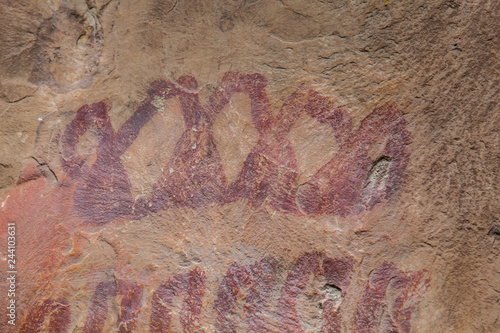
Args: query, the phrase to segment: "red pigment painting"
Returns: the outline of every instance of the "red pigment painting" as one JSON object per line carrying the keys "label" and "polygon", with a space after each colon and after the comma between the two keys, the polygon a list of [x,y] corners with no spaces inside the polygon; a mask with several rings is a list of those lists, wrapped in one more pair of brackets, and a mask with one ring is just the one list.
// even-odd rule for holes
{"label": "red pigment painting", "polygon": [[[17,240],[23,264],[19,266],[19,277],[32,277],[34,282],[23,281],[21,291],[26,298],[18,314],[16,332],[70,332],[77,321],[82,332],[103,332],[111,324],[116,332],[208,332],[207,327],[219,332],[307,332],[300,309],[307,301],[314,310],[320,332],[345,332],[347,327],[357,333],[380,332],[410,332],[412,315],[430,287],[430,274],[424,270],[403,272],[392,262],[380,260],[368,277],[361,273],[360,262],[349,256],[329,256],[311,245],[310,252],[301,250],[287,260],[268,254],[266,248],[257,248],[255,256],[242,260],[227,254],[231,261],[215,271],[204,265],[169,268],[160,275],[152,273],[143,279],[137,277],[127,243],[122,248],[124,260],[110,259],[115,270],[103,272],[89,264],[90,269],[83,273],[72,268],[73,263],[83,261],[85,248],[110,242],[93,232],[126,224],[139,227],[143,221],[175,209],[202,211],[211,207],[225,207],[236,204],[256,211],[267,207],[287,217],[304,218],[327,215],[345,217],[366,211],[392,196],[401,185],[409,158],[410,135],[400,109],[390,103],[377,107],[355,127],[346,108],[334,106],[330,100],[307,86],[301,86],[287,98],[277,113],[273,113],[266,92],[267,81],[261,74],[225,73],[206,103],[200,103],[197,80],[187,75],[176,82],[158,81],[151,85],[146,98],[129,119],[117,130],[112,126],[107,103],[101,102],[82,106],[68,124],[61,137],[60,167],[57,184],[52,183],[46,169],[32,166],[23,171],[15,188],[7,194],[0,209],[1,239],[7,239],[7,225],[13,222],[20,231]],[[133,199],[129,176],[120,158],[137,138],[141,130],[160,109],[154,104],[156,99],[178,99],[186,128],[148,198]],[[236,180],[229,182],[223,170],[223,163],[214,140],[213,125],[235,93],[246,94],[251,102],[251,119],[260,137],[246,158]],[[303,114],[331,127],[339,147],[334,157],[324,165],[304,184],[300,184],[296,156],[289,136],[291,129]],[[79,142],[89,129],[98,135],[96,160],[90,164],[78,151]],[[75,302],[78,284],[91,292],[87,301]],[[382,153],[375,158],[369,154],[372,145],[383,145]],[[303,301],[312,287],[316,296]],[[108,245],[117,256],[123,255],[112,246]]]}
{"label": "red pigment painting", "polygon": [[[311,275],[320,275],[325,277],[325,287],[337,288],[342,298],[348,297],[350,283],[353,273],[353,262],[347,258],[329,258],[321,253],[305,253],[287,272],[286,278],[282,286],[277,286],[277,276],[281,274],[275,259],[268,258],[249,266],[233,263],[219,285],[214,306],[217,316],[215,320],[215,328],[217,332],[238,332],[230,317],[236,306],[241,306],[246,315],[247,332],[305,332],[298,318],[297,309],[297,299],[304,291]],[[143,304],[143,287],[131,281],[102,282],[96,287],[83,332],[101,332],[112,302],[120,309],[116,326],[119,332],[134,332],[136,316],[143,307],[151,308],[149,332],[171,332],[172,313],[171,309],[174,298],[182,299],[181,311],[178,315],[184,332],[204,332],[199,322],[205,291],[205,275],[203,271],[196,269],[183,274],[171,277],[154,292],[148,304]],[[400,272],[393,263],[385,262],[371,275],[357,308],[353,333],[382,332],[394,332],[409,333],[412,313],[420,302],[430,285],[429,273],[424,270],[416,272]],[[64,299],[55,300],[48,298],[36,307],[31,309],[20,332],[39,332],[43,322],[48,319],[51,332],[68,332],[72,308],[68,301]],[[324,301],[318,305],[321,310],[322,332],[342,332],[343,323],[342,306],[335,306],[335,300],[330,298],[326,291],[322,294]],[[275,324],[271,326],[266,307],[278,300]],[[397,291],[391,300],[386,294],[389,287]],[[274,294],[272,290],[281,290],[279,295]]]}
{"label": "red pigment painting", "polygon": [[[335,106],[325,97],[306,86],[300,87],[285,101],[277,116],[273,117],[266,91],[266,79],[261,75],[230,72],[225,75],[205,105],[201,104],[197,90],[198,84],[192,76],[181,77],[176,83],[161,81],[153,83],[141,105],[119,130],[115,131],[111,124],[106,104],[101,102],[81,107],[73,120],[67,127],[62,138],[62,164],[65,172],[78,183],[74,193],[74,208],[86,222],[99,225],[118,219],[140,219],[146,215],[177,206],[198,207],[210,204],[224,204],[245,198],[252,207],[269,205],[275,209],[289,213],[306,215],[331,214],[345,216],[360,213],[390,196],[400,186],[409,156],[407,148],[410,138],[401,110],[393,105],[387,104],[376,108],[354,129],[349,115],[344,108]],[[179,99],[186,129],[179,141],[150,197],[133,200],[129,179],[120,158],[137,137],[141,129],[159,110],[154,104],[155,97]],[[228,184],[212,133],[212,124],[235,93],[245,93],[250,98],[252,121],[259,134],[258,142],[248,155],[236,181]],[[287,136],[300,114],[305,114],[332,127],[340,151],[314,174],[307,183],[299,187],[297,165],[293,147]],[[91,126],[99,135],[96,161],[90,167],[76,149],[80,138]],[[379,140],[385,141],[384,153],[375,160],[369,159],[368,148]]]}

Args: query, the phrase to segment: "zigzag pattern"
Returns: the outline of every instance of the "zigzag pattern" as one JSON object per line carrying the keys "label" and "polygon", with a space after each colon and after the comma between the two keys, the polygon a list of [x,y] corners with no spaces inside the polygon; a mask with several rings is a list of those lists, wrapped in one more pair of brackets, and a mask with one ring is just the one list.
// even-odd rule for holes
{"label": "zigzag pattern", "polygon": [[[190,76],[181,77],[176,83],[161,80],[153,83],[141,105],[117,132],[112,128],[106,104],[102,102],[82,106],[62,136],[62,166],[66,173],[78,182],[74,195],[74,208],[85,221],[94,224],[104,224],[119,218],[139,219],[149,214],[177,206],[199,207],[211,204],[224,204],[243,199],[255,207],[266,204],[278,210],[293,214],[315,215],[320,214],[333,214],[343,216],[359,213],[391,195],[399,186],[409,158],[407,147],[411,138],[400,110],[389,104],[377,107],[354,129],[349,114],[341,107],[334,107],[328,99],[306,86],[301,86],[284,102],[277,116],[273,116],[266,92],[267,81],[261,74],[245,74],[230,72],[225,74],[206,104],[200,102],[196,80]],[[141,129],[159,110],[154,101],[158,99],[179,98],[186,130],[178,141],[163,174],[157,181],[150,197],[133,200],[129,179],[120,157],[136,139]],[[259,134],[258,142],[248,155],[236,181],[229,184],[223,170],[223,165],[213,137],[213,123],[235,93],[244,93],[250,98],[252,122]],[[299,186],[296,156],[287,134],[302,113],[332,127],[340,151],[314,174],[306,184]],[[85,160],[78,154],[77,147],[80,137],[91,127],[99,134],[96,162],[89,166],[85,165]],[[369,147],[379,140],[385,140],[384,154],[374,161],[368,155]]]}

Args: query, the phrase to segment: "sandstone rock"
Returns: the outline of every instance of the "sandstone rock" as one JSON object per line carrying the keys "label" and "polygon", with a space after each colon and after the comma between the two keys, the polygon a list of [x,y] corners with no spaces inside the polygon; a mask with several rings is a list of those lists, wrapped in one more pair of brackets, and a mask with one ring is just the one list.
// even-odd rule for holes
{"label": "sandstone rock", "polygon": [[[6,1],[0,4],[6,18],[0,24],[0,270],[1,332],[495,332],[500,324],[500,243],[498,167],[500,115],[499,108],[499,5],[493,1],[373,1],[367,2],[286,0],[190,1]],[[15,312],[7,308],[15,299]]]}

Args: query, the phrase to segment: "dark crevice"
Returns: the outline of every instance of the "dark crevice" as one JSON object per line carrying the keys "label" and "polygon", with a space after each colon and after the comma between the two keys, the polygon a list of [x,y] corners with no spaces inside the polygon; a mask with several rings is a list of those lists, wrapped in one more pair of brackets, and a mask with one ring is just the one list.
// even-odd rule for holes
{"label": "dark crevice", "polygon": [[57,176],[56,174],[50,167],[47,163],[40,163],[36,158],[32,156],[32,160],[33,158],[37,164],[37,167],[40,171],[43,176],[53,185],[57,185],[59,181]]}
{"label": "dark crevice", "polygon": [[491,228],[488,233],[488,235],[496,238],[500,238],[500,223],[495,223]]}

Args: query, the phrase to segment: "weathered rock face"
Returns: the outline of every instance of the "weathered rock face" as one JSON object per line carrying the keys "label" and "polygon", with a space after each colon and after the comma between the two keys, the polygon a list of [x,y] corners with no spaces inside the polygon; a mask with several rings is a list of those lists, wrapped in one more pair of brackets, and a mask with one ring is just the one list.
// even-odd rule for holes
{"label": "weathered rock face", "polygon": [[500,40],[499,4],[494,1],[372,1],[368,2],[287,0],[233,1],[3,1],[0,8],[7,18],[0,23],[0,231],[2,332],[496,332],[500,323],[500,232],[498,190]]}

